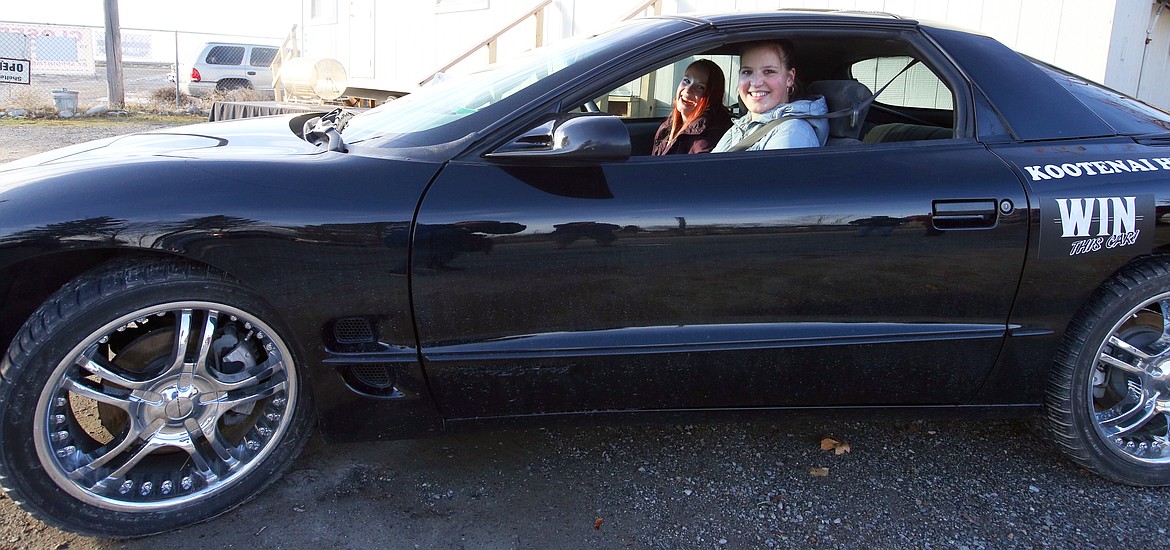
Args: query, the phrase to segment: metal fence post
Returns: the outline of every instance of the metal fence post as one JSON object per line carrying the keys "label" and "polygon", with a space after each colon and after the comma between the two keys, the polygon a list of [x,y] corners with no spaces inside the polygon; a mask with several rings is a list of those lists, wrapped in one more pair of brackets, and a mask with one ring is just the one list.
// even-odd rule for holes
{"label": "metal fence post", "polygon": [[174,33],[175,55],[174,71],[175,79],[176,109],[180,109],[182,108],[180,96],[181,93],[180,88],[180,77],[181,79],[179,60],[179,34],[177,30]]}

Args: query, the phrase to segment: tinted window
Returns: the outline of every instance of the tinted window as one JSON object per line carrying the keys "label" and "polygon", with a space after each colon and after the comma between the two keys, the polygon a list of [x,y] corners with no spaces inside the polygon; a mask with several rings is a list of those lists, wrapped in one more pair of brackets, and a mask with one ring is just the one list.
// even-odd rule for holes
{"label": "tinted window", "polygon": [[1036,61],[1038,67],[1066,89],[1118,133],[1129,134],[1141,134],[1162,133],[1170,131],[1170,114],[1157,109],[1121,93],[1088,81],[1077,76]]}
{"label": "tinted window", "polygon": [[277,52],[277,48],[261,48],[257,47],[252,49],[249,65],[254,66],[270,66]]}
{"label": "tinted window", "polygon": [[214,46],[207,55],[206,62],[213,65],[241,65],[244,54],[244,48],[241,46]]}
{"label": "tinted window", "polygon": [[420,132],[451,123],[490,107],[568,67],[603,52],[612,44],[640,34],[644,29],[654,27],[660,21],[644,19],[631,21],[600,35],[580,35],[529,52],[525,55],[470,74],[445,76],[434,79],[432,83],[396,100],[384,104],[353,118],[345,128],[344,133],[348,144],[384,136]]}

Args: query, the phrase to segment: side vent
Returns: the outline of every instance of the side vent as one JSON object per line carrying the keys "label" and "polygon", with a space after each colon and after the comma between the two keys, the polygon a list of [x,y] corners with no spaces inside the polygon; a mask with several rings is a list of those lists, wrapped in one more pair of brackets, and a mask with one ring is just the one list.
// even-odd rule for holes
{"label": "side vent", "polygon": [[369,387],[382,390],[391,389],[394,381],[389,371],[385,366],[379,365],[356,365],[351,367],[351,371],[356,381]]}
{"label": "side vent", "polygon": [[395,387],[395,379],[392,369],[389,365],[373,364],[359,364],[343,367],[341,370],[343,378],[352,389],[360,393],[372,396],[388,398],[401,398],[406,396]]}
{"label": "side vent", "polygon": [[368,319],[359,317],[352,317],[339,319],[335,323],[333,329],[334,338],[337,343],[344,344],[361,344],[372,343],[376,340],[373,327]]}

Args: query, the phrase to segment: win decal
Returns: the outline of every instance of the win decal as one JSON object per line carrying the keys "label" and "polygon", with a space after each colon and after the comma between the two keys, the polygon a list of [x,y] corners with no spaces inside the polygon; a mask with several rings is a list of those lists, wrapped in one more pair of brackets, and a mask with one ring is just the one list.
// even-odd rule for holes
{"label": "win decal", "polygon": [[1118,254],[1133,255],[1148,252],[1152,247],[1155,216],[1154,195],[1135,195],[1130,196],[1045,198],[1041,202],[1041,228],[1039,253],[1042,258],[1062,258]]}

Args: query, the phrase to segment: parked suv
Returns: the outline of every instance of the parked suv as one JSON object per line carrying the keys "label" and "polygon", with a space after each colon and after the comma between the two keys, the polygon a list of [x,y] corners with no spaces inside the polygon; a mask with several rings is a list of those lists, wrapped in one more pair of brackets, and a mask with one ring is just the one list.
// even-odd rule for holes
{"label": "parked suv", "polygon": [[192,67],[191,72],[182,84],[184,92],[194,96],[205,96],[214,91],[225,91],[235,89],[253,89],[266,92],[271,91],[273,78],[270,66],[278,50],[276,46],[248,44],[211,42],[205,45]]}

